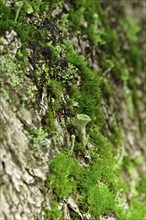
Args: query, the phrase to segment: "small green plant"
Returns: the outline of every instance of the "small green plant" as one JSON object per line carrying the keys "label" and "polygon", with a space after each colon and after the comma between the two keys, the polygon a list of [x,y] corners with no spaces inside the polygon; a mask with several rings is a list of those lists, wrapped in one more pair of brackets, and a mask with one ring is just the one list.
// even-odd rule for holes
{"label": "small green plant", "polygon": [[51,110],[47,110],[45,115],[43,116],[42,121],[43,126],[45,130],[48,134],[52,134],[52,132],[56,132],[55,119],[55,115],[53,111]]}
{"label": "small green plant", "polygon": [[82,7],[79,7],[75,10],[72,9],[70,12],[70,18],[69,22],[70,20],[72,21],[68,23],[71,25],[69,26],[71,26],[75,29],[73,30],[77,30],[75,31],[79,30],[81,25],[84,20],[84,15],[85,7],[81,6]]}
{"label": "small green plant", "polygon": [[51,204],[51,209],[46,209],[44,210],[45,214],[44,213],[44,218],[48,220],[60,220],[62,215],[60,210],[59,209],[58,203],[54,202]]}
{"label": "small green plant", "polygon": [[101,27],[101,23],[99,17],[100,16],[96,13],[94,13],[92,19],[92,23],[90,23],[90,25],[87,31],[88,36],[91,41],[94,45],[98,44],[101,45],[105,44],[105,42],[103,38],[104,33],[104,29],[102,28]]}
{"label": "small green plant", "polygon": [[15,3],[15,11],[16,9],[15,21],[17,21],[20,11],[23,5],[23,2],[21,1],[19,1]]}
{"label": "small green plant", "polygon": [[48,94],[48,101],[49,101],[52,108],[52,110],[56,111],[60,109],[60,100],[63,96],[63,93],[62,89],[63,90],[62,86],[60,82],[55,80],[49,80],[45,83],[47,84],[46,87]]}
{"label": "small green plant", "polygon": [[121,79],[124,85],[127,85],[127,83],[129,79],[129,73],[127,68],[126,67],[122,69],[121,72]]}
{"label": "small green plant", "polygon": [[44,142],[44,139],[49,135],[41,128],[34,128],[30,127],[32,128],[28,128],[28,130],[31,136],[32,144],[34,148],[39,148],[43,146]]}
{"label": "small green plant", "polygon": [[32,4],[28,4],[30,3],[26,0],[22,0],[24,1],[17,1],[15,4],[15,9],[16,13],[15,18],[15,23],[17,21],[19,14],[22,8],[23,9],[24,9],[27,14],[29,14],[33,13],[33,9],[31,5]]}
{"label": "small green plant", "polygon": [[61,8],[63,2],[61,1],[63,0],[58,0],[54,1],[50,0],[49,3],[51,4],[49,4],[51,8],[55,10],[56,9]]}
{"label": "small green plant", "polygon": [[132,96],[131,91],[127,89],[127,92],[126,90],[124,96],[127,108],[128,112],[130,118],[133,119],[134,117],[134,108]]}
{"label": "small green plant", "polygon": [[109,210],[114,207],[114,198],[113,194],[110,191],[105,184],[101,183],[99,183],[99,186],[93,186],[88,189],[87,194],[87,200],[89,212],[93,215],[91,216],[96,216],[96,217],[103,213],[105,213]]}
{"label": "small green plant", "polygon": [[57,198],[62,199],[70,195],[71,194],[76,192],[77,184],[76,180],[79,175],[81,171],[81,168],[77,161],[67,155],[62,153],[55,156],[51,162],[50,167],[50,173],[48,176],[49,184],[48,186],[53,189],[57,197]]}
{"label": "small green plant", "polygon": [[59,29],[61,29],[63,31],[67,31],[67,30],[69,26],[68,16],[70,15],[66,14],[62,14],[61,19],[59,21],[59,26],[58,24]]}
{"label": "small green plant", "polygon": [[[81,81],[80,90],[81,95],[80,96],[76,98],[78,103],[79,103],[78,113],[84,112],[82,113],[89,115],[92,119],[93,124],[97,119],[99,124],[100,123],[102,119],[100,104],[101,93],[100,88],[100,78],[98,73],[93,71],[87,66],[86,62],[83,58],[76,54],[72,46],[69,42],[64,41],[64,45],[66,52],[66,57],[68,61],[69,62],[78,68],[80,72]],[[96,111],[96,115],[95,113]]]}
{"label": "small green plant", "polygon": [[131,43],[133,43],[137,41],[137,37],[139,30],[140,32],[140,27],[135,20],[130,18],[131,17],[127,17],[123,20],[122,20],[121,24],[125,32],[128,39]]}
{"label": "small green plant", "polygon": [[137,198],[132,198],[131,201],[130,207],[129,209],[126,218],[127,216],[126,220],[133,220],[133,218],[137,220],[141,220],[140,219],[144,220],[146,217],[146,213],[145,215],[146,211],[145,205],[144,203],[137,200]]}
{"label": "small green plant", "polygon": [[0,28],[1,31],[0,34],[1,37],[10,26],[13,26],[14,22],[14,13],[12,8],[7,6],[6,7],[5,1],[1,0],[0,1]]}
{"label": "small green plant", "polygon": [[19,15],[22,10],[26,13],[28,14],[28,15],[33,13],[35,16],[39,16],[39,12],[42,10],[47,10],[49,2],[48,3],[42,0],[31,0],[33,1],[28,0],[25,0],[21,1],[16,1],[15,6],[14,4],[15,13],[16,11],[15,18],[15,23],[18,19]]}
{"label": "small green plant", "polygon": [[60,70],[56,73],[56,77],[62,84],[70,86],[77,80],[77,76],[78,68],[77,68],[73,65],[69,63],[67,68]]}

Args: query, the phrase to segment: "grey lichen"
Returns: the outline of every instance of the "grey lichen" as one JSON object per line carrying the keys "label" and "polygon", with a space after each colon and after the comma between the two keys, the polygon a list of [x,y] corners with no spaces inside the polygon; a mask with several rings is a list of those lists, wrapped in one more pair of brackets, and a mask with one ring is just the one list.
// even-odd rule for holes
{"label": "grey lichen", "polygon": [[76,127],[78,129],[82,144],[83,144],[83,147],[85,147],[88,141],[88,135],[86,133],[86,126],[91,120],[91,119],[88,115],[84,114],[77,114],[76,118],[73,120],[73,123]]}

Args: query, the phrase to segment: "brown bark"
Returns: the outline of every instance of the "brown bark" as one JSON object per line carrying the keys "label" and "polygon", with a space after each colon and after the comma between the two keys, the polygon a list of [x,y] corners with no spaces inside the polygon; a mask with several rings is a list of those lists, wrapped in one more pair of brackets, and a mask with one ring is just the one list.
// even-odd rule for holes
{"label": "brown bark", "polygon": [[18,118],[15,113],[13,113],[8,105],[2,97],[0,99],[0,137],[1,159],[1,176],[0,180],[1,186],[1,214],[0,219],[5,220],[39,220],[43,219],[41,211],[42,202],[44,201],[45,196],[47,193],[44,194],[44,185],[43,181],[46,177],[46,172],[48,172],[48,163],[49,147],[45,153],[37,151],[37,152],[31,150],[29,142],[27,136],[24,132],[22,123]]}

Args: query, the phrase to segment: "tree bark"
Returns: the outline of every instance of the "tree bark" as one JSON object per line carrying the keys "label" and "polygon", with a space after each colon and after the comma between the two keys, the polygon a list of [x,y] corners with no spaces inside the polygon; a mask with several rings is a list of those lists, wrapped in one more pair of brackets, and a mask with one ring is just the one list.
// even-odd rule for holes
{"label": "tree bark", "polygon": [[[50,207],[50,201],[52,200],[53,194],[51,190],[48,190],[44,183],[49,172],[49,162],[53,155],[59,151],[55,147],[55,142],[49,138],[44,139],[45,142],[44,147],[36,150],[32,147],[30,135],[25,127],[30,125],[34,126],[34,122],[27,123],[28,118],[23,116],[15,106],[10,106],[6,101],[6,100],[2,94],[0,97],[0,124],[1,172],[0,176],[1,192],[1,207],[0,220],[44,220],[44,208]],[[127,106],[123,98],[124,89],[119,86],[110,78],[105,75],[104,78],[112,85],[114,93],[111,98],[111,105],[109,106],[107,101],[103,98],[102,103],[102,107],[106,124],[105,126],[111,135],[111,132],[109,128],[109,124],[116,121],[122,133],[123,141],[127,156],[129,154],[133,161],[139,154],[145,161],[146,153],[145,142],[146,144],[145,134],[142,134],[140,128],[140,122],[145,120],[145,103],[141,101],[139,111],[135,113],[135,119],[130,119]],[[72,42],[77,52],[85,54],[86,44],[88,41],[74,37]],[[146,89],[144,84],[145,78],[144,73],[141,73],[140,77],[136,78],[138,86],[137,90],[140,94],[140,87],[143,88],[141,93],[143,94]],[[67,132],[60,128],[60,124],[56,120],[60,143],[61,142],[65,142]],[[88,63],[93,69],[97,69],[97,60],[94,54],[94,47],[93,50],[93,61],[89,56]],[[142,164],[140,167],[135,169],[134,177],[136,181],[139,179],[139,169],[144,170],[146,164]],[[128,5],[125,6],[127,13],[131,13],[132,7],[130,1],[128,1]],[[38,117],[33,113],[38,111],[37,107],[33,112],[30,113],[31,117],[31,121],[33,121],[33,117]],[[108,216],[102,217],[102,219],[114,219],[116,218]],[[18,46],[17,51],[13,51],[13,54],[9,51],[11,55],[15,56],[19,48]],[[142,38],[140,43],[144,45],[143,38]],[[138,19],[142,20],[144,16],[140,16]],[[29,71],[32,65],[29,62]],[[132,188],[128,195],[132,194]],[[16,47],[9,42],[11,46]],[[126,181],[130,181],[128,177]]]}

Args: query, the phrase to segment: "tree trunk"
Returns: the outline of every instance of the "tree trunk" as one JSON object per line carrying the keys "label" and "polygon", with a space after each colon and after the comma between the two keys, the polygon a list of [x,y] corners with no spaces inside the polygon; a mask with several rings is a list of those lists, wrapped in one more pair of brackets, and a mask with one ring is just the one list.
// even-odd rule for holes
{"label": "tree trunk", "polygon": [[[84,167],[89,165],[87,161],[91,159],[87,150],[94,146],[90,134],[86,152],[80,149],[81,141],[75,127],[68,126],[68,120],[74,118],[77,113],[90,114],[90,110],[86,108],[94,93],[91,85],[90,92],[83,90],[87,80],[79,74],[83,69],[95,72],[103,72],[100,76],[100,110],[95,111],[96,115],[90,115],[92,121],[101,113],[103,118],[98,127],[101,133],[109,142],[116,152],[117,163],[126,163],[127,159],[130,165],[122,165],[121,173],[128,187],[128,195],[122,194],[130,213],[126,219],[141,220],[137,218],[130,205],[130,198],[139,198],[144,203],[144,192],[138,192],[137,187],[141,180],[141,173],[145,172],[146,145],[145,127],[146,117],[144,94],[146,87],[144,69],[145,62],[142,60],[141,69],[139,75],[134,57],[137,56],[137,42],[144,57],[145,40],[144,31],[133,33],[134,26],[127,28],[131,23],[124,23],[122,32],[119,26],[122,19],[118,17],[119,4],[123,4],[125,16],[129,15],[136,18],[139,26],[144,24],[145,1],[127,1],[117,2],[101,1],[102,14],[100,20],[94,9],[90,6],[95,16],[87,15],[83,3],[70,1],[64,1],[61,5],[61,1],[49,2],[49,7],[45,8],[44,0],[38,8],[35,1],[28,3],[30,12],[24,3],[16,19],[17,8],[13,1],[7,1],[0,6],[0,11],[7,10],[7,15],[2,15],[3,23],[1,36],[0,79],[1,90],[0,103],[0,131],[1,163],[1,207],[0,220],[39,220],[50,219],[54,220],[61,219],[90,219],[121,219],[111,208],[101,212],[96,218],[86,207],[81,208],[75,195],[67,196],[68,200],[56,198],[55,188],[48,187],[47,179],[51,169],[49,165],[55,155],[71,146],[74,151],[74,144],[71,140],[71,135],[75,130],[76,140],[75,138],[76,151],[72,156]],[[105,36],[112,28],[116,30],[120,45],[119,60],[109,46],[117,40],[113,33],[113,41],[108,41]],[[84,60],[80,65],[77,60],[73,62],[65,55],[64,40],[72,44],[75,52],[74,57],[78,54]],[[115,65],[119,66],[120,62],[129,51],[132,51],[124,64],[120,64],[123,69],[122,65],[126,65],[129,75],[114,72]],[[63,217],[55,217],[51,214],[46,214],[51,208],[52,201],[58,202]],[[95,40],[88,31],[94,24],[95,32],[102,31]],[[77,106],[84,101],[84,94],[88,104],[81,108]],[[94,123],[86,127],[87,131],[94,127]],[[80,102],[76,101],[74,97],[81,97]],[[108,32],[102,35],[103,29]],[[79,87],[79,93],[74,90]],[[105,38],[107,42],[104,48]],[[122,74],[120,80],[118,74]],[[105,22],[101,21],[104,16]],[[140,37],[136,39],[139,32]],[[115,22],[120,19],[119,23]],[[90,93],[89,98],[86,96]]]}

